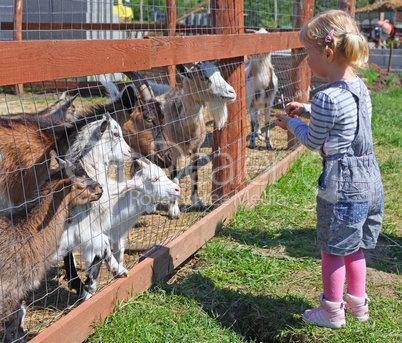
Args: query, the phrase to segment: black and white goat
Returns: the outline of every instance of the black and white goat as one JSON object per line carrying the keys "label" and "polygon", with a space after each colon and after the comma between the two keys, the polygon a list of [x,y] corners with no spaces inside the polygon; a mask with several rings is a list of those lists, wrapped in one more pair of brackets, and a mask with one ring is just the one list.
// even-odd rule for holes
{"label": "black and white goat", "polygon": [[[251,127],[250,148],[255,148],[256,144],[255,139],[257,134],[258,139],[264,140],[259,123],[260,114],[265,113],[265,124],[266,130],[265,141],[267,149],[272,149],[272,147],[269,135],[269,124],[271,108],[274,102],[275,96],[278,90],[278,80],[271,62],[271,53],[259,53],[261,54],[252,55],[245,67],[246,87],[246,102],[247,108],[250,114],[251,122]],[[264,34],[269,32],[262,28],[255,33],[260,34]]]}

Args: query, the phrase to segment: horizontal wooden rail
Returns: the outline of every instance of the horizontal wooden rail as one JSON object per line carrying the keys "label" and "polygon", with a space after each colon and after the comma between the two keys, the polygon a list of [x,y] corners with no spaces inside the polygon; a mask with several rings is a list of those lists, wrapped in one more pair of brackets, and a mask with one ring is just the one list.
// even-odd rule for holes
{"label": "horizontal wooden rail", "polygon": [[0,86],[22,83],[42,81],[137,70],[143,70],[158,67],[204,60],[211,60],[228,58],[301,47],[298,37],[299,31],[291,32],[278,32],[254,35],[247,34],[219,35],[149,37],[148,39],[96,40],[68,40],[44,41],[0,42]]}
{"label": "horizontal wooden rail", "polygon": [[[54,31],[58,30],[103,31],[131,31],[154,32],[160,32],[168,30],[166,24],[144,24],[122,23],[82,23],[78,22],[74,23],[50,22],[24,22],[22,25],[22,31],[47,31],[51,30]],[[192,25],[187,25],[177,24],[177,32],[183,33],[212,34],[215,32],[215,28],[210,26]],[[0,30],[7,31],[14,31],[14,22],[0,22]]]}
{"label": "horizontal wooden rail", "polygon": [[[112,30],[117,31],[137,31],[160,32],[168,29],[166,24],[145,24],[123,23],[83,23],[77,22],[73,23],[51,22],[22,22],[22,31],[37,31],[60,30],[80,30],[97,31],[101,30],[108,31]],[[181,33],[212,34],[214,34],[216,29],[212,26],[200,25],[190,25],[176,24],[176,32]],[[0,22],[0,30],[7,31],[14,31],[14,22]],[[287,32],[292,31],[292,29],[284,28],[266,28],[267,31],[272,32]],[[246,27],[245,30],[250,30],[257,31],[260,27]]]}
{"label": "horizontal wooden rail", "polygon": [[[73,23],[53,22],[22,22],[22,31],[29,30],[35,31],[50,30],[95,30],[121,30],[125,31],[128,30],[151,31],[157,31],[166,30],[166,24],[143,24],[121,23],[83,23],[77,22]],[[0,25],[0,29],[5,31],[14,30],[14,22],[2,22]]]}

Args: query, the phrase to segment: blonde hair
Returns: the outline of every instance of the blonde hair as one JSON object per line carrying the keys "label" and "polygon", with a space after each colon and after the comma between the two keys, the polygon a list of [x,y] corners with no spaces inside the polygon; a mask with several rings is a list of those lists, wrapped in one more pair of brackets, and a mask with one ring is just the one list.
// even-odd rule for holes
{"label": "blonde hair", "polygon": [[[356,22],[348,13],[341,10],[330,10],[310,19],[303,27],[300,33],[299,40],[306,47],[315,45],[324,49],[331,48],[337,54],[343,54],[346,58],[348,62],[352,67],[365,68],[367,64],[369,52],[367,41],[365,37],[360,32]],[[334,31],[330,41],[326,43],[326,38],[332,29]]]}

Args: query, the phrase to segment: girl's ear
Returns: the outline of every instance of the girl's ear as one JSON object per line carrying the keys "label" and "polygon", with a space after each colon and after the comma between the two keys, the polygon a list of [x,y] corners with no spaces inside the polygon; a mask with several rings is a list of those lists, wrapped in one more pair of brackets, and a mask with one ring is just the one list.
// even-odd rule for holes
{"label": "girl's ear", "polygon": [[332,62],[334,57],[334,53],[333,49],[332,49],[328,47],[327,47],[324,52],[326,60],[327,60],[327,63],[331,63]]}

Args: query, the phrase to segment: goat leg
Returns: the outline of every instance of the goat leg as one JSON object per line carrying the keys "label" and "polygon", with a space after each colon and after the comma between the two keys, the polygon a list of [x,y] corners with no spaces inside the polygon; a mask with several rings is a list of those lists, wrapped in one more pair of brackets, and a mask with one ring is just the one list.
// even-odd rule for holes
{"label": "goat leg", "polygon": [[256,128],[256,124],[255,124],[253,119],[251,119],[251,130],[250,141],[249,148],[254,149],[256,148],[256,134],[255,132]]}
{"label": "goat leg", "polygon": [[198,193],[198,167],[199,153],[197,152],[192,154],[191,155],[191,196],[193,205],[192,206],[193,209],[199,211],[205,211],[205,208],[206,209],[201,200]]}
{"label": "goat leg", "polygon": [[68,282],[68,286],[70,290],[76,290],[76,291],[80,298],[84,298],[87,296],[87,292],[85,290],[84,285],[79,277],[77,272],[75,258],[72,252],[69,252],[63,259],[66,272],[66,273],[65,277]]}
{"label": "goat leg", "polygon": [[[176,219],[180,218],[180,210],[177,199],[176,201],[170,201],[169,203],[168,214],[170,219],[172,219],[176,218]],[[173,182],[177,184],[179,183],[177,168],[177,161],[175,157],[174,157],[172,161],[172,163],[170,167],[170,177]]]}
{"label": "goat leg", "polygon": [[269,132],[270,130],[270,115],[271,109],[270,107],[265,110],[265,126],[266,132],[265,139],[266,147],[268,150],[272,150],[273,148],[271,144]]}
{"label": "goat leg", "polygon": [[24,306],[20,302],[19,309],[14,312],[10,320],[6,322],[5,326],[3,342],[5,343],[12,342],[24,343],[27,342],[24,333],[24,321],[26,313]]}
{"label": "goat leg", "polygon": [[[87,270],[87,275],[84,288],[86,292],[91,293],[89,292],[94,292],[96,289],[96,281],[99,275],[102,262],[102,257],[96,255],[93,260],[91,264]],[[90,294],[88,294],[87,293],[85,301],[86,300],[90,297]]]}

